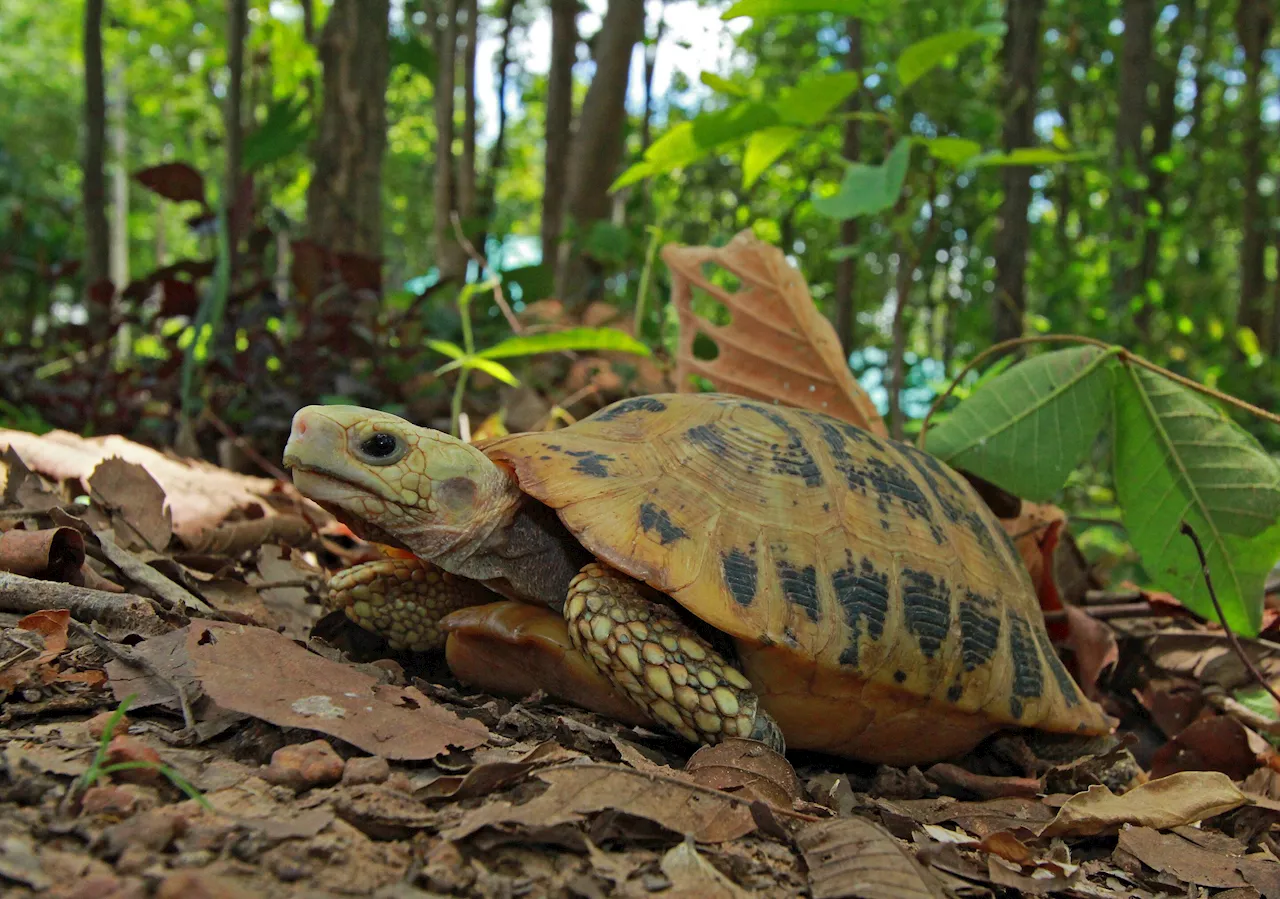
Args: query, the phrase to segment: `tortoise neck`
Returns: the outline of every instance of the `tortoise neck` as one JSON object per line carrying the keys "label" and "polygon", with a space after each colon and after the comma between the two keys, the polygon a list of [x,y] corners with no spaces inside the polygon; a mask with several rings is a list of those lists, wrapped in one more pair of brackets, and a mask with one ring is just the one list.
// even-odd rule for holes
{"label": "tortoise neck", "polygon": [[494,534],[489,544],[474,556],[475,573],[470,575],[506,597],[546,605],[558,611],[563,607],[571,580],[592,557],[570,533],[553,510],[526,496],[515,510],[509,525]]}

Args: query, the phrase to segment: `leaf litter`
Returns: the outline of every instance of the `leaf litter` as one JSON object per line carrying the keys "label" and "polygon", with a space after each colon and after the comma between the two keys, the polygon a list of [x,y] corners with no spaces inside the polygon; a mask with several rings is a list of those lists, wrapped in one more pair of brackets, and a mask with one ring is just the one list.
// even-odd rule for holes
{"label": "leaf litter", "polygon": [[[920,770],[867,766],[799,752],[788,759],[743,739],[697,750],[642,726],[595,715],[533,693],[517,700],[477,692],[455,681],[441,660],[394,653],[323,608],[325,572],[378,555],[322,510],[271,479],[247,477],[112,438],[2,433],[0,530],[0,887],[8,896],[59,895],[49,884],[92,882],[100,895],[208,893],[259,895],[371,895],[400,886],[445,895],[913,897],[1044,894],[1076,896],[1280,895],[1274,824],[1280,819],[1276,708],[1253,697],[1253,676],[1224,637],[1165,594],[1136,592],[1150,612],[1120,619],[1101,611],[1112,598],[1074,552],[1060,510],[1013,499],[1003,522],[1031,569],[1054,637],[1073,672],[1116,720],[1125,746],[1066,756],[1032,740],[994,739],[969,756]],[[719,329],[722,365],[693,365],[691,345],[681,347],[681,366],[719,386],[804,405],[836,402],[838,415],[883,429],[860,388],[825,369],[830,333],[795,313],[806,290],[766,246],[743,238],[721,251],[670,252],[681,317],[698,310],[693,287],[727,303],[735,317]],[[106,774],[81,794],[71,790],[104,744],[100,716],[135,695],[108,756],[167,765],[200,790],[214,810],[204,810],[165,779]],[[1269,681],[1280,680],[1277,645],[1261,638],[1242,643],[1253,666]],[[789,356],[742,355],[742,327],[792,344]],[[584,369],[575,375],[602,396],[619,387]],[[557,400],[537,396],[539,425],[555,425]],[[734,293],[707,272],[717,264],[746,286]],[[800,356],[816,390],[790,379]],[[1138,770],[1118,764],[1131,753]]]}

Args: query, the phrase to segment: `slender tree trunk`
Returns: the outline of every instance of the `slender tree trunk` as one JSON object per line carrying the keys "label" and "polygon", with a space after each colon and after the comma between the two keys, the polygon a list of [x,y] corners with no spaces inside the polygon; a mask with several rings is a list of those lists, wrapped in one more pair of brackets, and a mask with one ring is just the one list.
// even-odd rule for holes
{"label": "slender tree trunk", "polygon": [[117,65],[112,72],[113,99],[110,105],[112,157],[111,191],[112,195],[110,235],[110,277],[121,289],[130,282],[128,222],[129,208],[128,142],[127,119],[127,96],[124,65]]}
{"label": "slender tree trunk", "polygon": [[542,257],[545,265],[557,265],[559,238],[563,225],[573,113],[572,74],[578,40],[577,22],[578,0],[551,0],[552,44],[546,103],[545,164],[544,192],[541,227]]}
{"label": "slender tree trunk", "polygon": [[237,269],[239,226],[249,210],[238,208],[241,200],[239,190],[243,133],[243,117],[244,48],[248,25],[247,0],[227,0],[228,20],[228,88],[225,115],[226,147],[226,170],[223,194],[230,238],[226,249],[230,258],[230,269],[233,280]]}
{"label": "slender tree trunk", "polygon": [[1237,33],[1245,53],[1245,86],[1243,107],[1245,118],[1243,149],[1245,168],[1241,214],[1243,235],[1241,247],[1241,290],[1237,321],[1240,326],[1251,328],[1257,336],[1264,352],[1270,353],[1275,349],[1266,292],[1265,256],[1269,233],[1269,199],[1260,192],[1260,183],[1267,167],[1267,155],[1263,146],[1264,133],[1261,85],[1264,52],[1268,45],[1274,17],[1270,0],[1240,0],[1237,10]]}
{"label": "slender tree trunk", "polygon": [[1121,316],[1128,310],[1132,299],[1143,287],[1137,280],[1137,268],[1143,210],[1143,195],[1141,191],[1124,183],[1126,175],[1144,170],[1143,135],[1148,115],[1147,91],[1149,80],[1152,34],[1156,8],[1155,0],[1124,0],[1124,36],[1118,74],[1118,116],[1115,129],[1117,180],[1112,193],[1121,199],[1116,205],[1117,221],[1112,243],[1111,267],[1116,307]]}
{"label": "slender tree trunk", "polygon": [[313,173],[307,196],[308,239],[330,250],[378,259],[382,256],[381,169],[386,147],[386,122],[385,99],[390,63],[388,30],[389,0],[335,0],[319,39],[319,53],[323,67],[323,100],[317,137],[312,145]]}
{"label": "slender tree trunk", "polygon": [[457,57],[459,0],[445,0],[443,7],[443,23],[436,22],[437,83],[435,89],[436,158],[434,164],[434,236],[436,248],[436,261],[441,283],[461,281],[465,273],[466,257],[454,234],[451,215],[458,207],[459,187],[454,166],[453,146]]}
{"label": "slender tree trunk", "polygon": [[[1075,142],[1075,124],[1076,82],[1073,70],[1079,58],[1080,27],[1078,23],[1069,23],[1068,28],[1067,50],[1061,66],[1057,91],[1058,111],[1062,119],[1061,129],[1069,141]],[[1071,219],[1074,191],[1072,166],[1061,166],[1053,174],[1056,191],[1057,218],[1055,224],[1055,237],[1061,257],[1064,261],[1073,258],[1075,252],[1071,234]]]}
{"label": "slender tree trunk", "polygon": [[476,77],[478,26],[478,0],[464,0],[466,22],[463,37],[464,50],[462,55],[463,77],[463,116],[462,153],[459,163],[459,174],[457,210],[463,221],[474,218],[476,210]]}
{"label": "slender tree trunk", "polygon": [[[633,49],[643,36],[644,0],[610,0],[601,28],[594,41],[595,73],[585,99],[571,154],[566,207],[578,235],[586,234],[592,223],[606,219],[610,212],[609,187],[615,176],[622,152],[626,114],[625,99]],[[559,260],[556,277],[557,293],[567,304],[580,306],[597,297],[599,266],[576,251]]]}
{"label": "slender tree trunk", "polygon": [[[847,358],[854,346],[856,315],[856,277],[859,260],[853,255],[840,260],[837,265],[835,284],[836,331]],[[862,20],[856,17],[848,19],[847,28],[849,47],[846,62],[849,71],[858,75],[858,87],[849,97],[844,106],[846,113],[856,113],[861,106],[863,59]],[[857,161],[861,155],[861,132],[859,119],[851,116],[844,125],[842,147],[842,155],[846,160]],[[858,220],[850,219],[841,223],[840,238],[842,247],[851,247],[859,241]]]}
{"label": "slender tree trunk", "polygon": [[[657,51],[666,29],[666,0],[663,0],[653,41],[646,41],[644,57],[644,107],[640,130],[641,151],[642,155],[652,143],[653,84],[656,71]],[[646,185],[650,182],[646,179]]]}
{"label": "slender tree trunk", "polygon": [[82,180],[82,203],[85,217],[86,249],[83,269],[86,283],[94,296],[94,286],[109,278],[109,236],[106,207],[107,194],[105,173],[106,115],[105,83],[102,43],[103,0],[86,0],[83,40],[83,52],[85,64],[85,103],[84,107],[85,143],[84,168]]}
{"label": "slender tree trunk", "polygon": [[[1030,168],[1020,166],[1002,168],[1003,200],[994,242],[996,273],[993,317],[995,342],[1022,336],[1026,304],[1025,279],[1029,233],[1028,211],[1031,199]],[[1004,120],[1002,142],[1005,152],[1030,145],[1035,136],[1033,126],[1036,109],[1036,87],[1039,82],[1039,53],[1043,0],[1008,0],[1006,7],[1006,32],[1003,48],[1004,75],[1003,94]]]}
{"label": "slender tree trunk", "polygon": [[[485,182],[478,201],[477,218],[482,221],[486,232],[491,225],[491,221],[496,204],[497,181],[505,164],[508,116],[505,106],[509,75],[511,42],[515,21],[515,13],[518,0],[505,0],[501,13],[504,22],[497,68],[496,98],[497,102],[497,130],[494,142],[490,150]],[[480,246],[485,242],[485,234],[480,234]]]}
{"label": "slender tree trunk", "polygon": [[315,44],[314,0],[299,0],[302,10],[304,38],[308,44]]}

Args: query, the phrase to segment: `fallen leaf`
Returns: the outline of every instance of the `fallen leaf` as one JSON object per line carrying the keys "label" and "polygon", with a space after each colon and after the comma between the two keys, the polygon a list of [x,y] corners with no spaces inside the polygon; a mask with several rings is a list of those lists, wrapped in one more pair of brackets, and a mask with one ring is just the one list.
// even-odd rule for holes
{"label": "fallen leaf", "polygon": [[1206,704],[1199,684],[1187,678],[1155,678],[1146,682],[1135,694],[1156,724],[1168,738],[1174,737],[1195,720]]}
{"label": "fallen leaf", "polygon": [[1243,859],[1202,848],[1175,834],[1163,833],[1148,827],[1126,827],[1120,830],[1118,849],[1129,853],[1154,870],[1172,875],[1182,881],[1202,886],[1223,888],[1248,886],[1249,882],[1239,871],[1240,864],[1253,865],[1270,865],[1280,872],[1280,865],[1274,862],[1264,862],[1258,859]]}
{"label": "fallen leaf", "polygon": [[282,727],[302,728],[338,737],[369,753],[391,759],[432,759],[453,746],[465,750],[482,744],[490,735],[484,725],[473,719],[464,719],[439,706],[415,688],[384,685],[356,669],[308,652],[286,637],[263,628],[194,619],[188,628],[185,649],[193,664],[192,672],[207,696],[223,708],[253,716]]}
{"label": "fallen leaf", "polygon": [[511,785],[518,781],[535,768],[562,763],[582,754],[566,749],[553,741],[544,741],[516,760],[490,762],[478,764],[463,776],[444,776],[438,778],[416,793],[421,799],[432,799],[446,798],[457,800],[482,796]]}
{"label": "fallen leaf", "polygon": [[851,896],[860,899],[943,899],[946,895],[934,876],[906,851],[888,831],[866,819],[851,817],[812,824],[798,831],[796,839],[809,870],[810,889],[813,899],[844,899]]}
{"label": "fallen leaf", "polygon": [[1100,695],[1098,683],[1104,671],[1115,666],[1119,660],[1119,648],[1113,631],[1107,623],[1093,617],[1077,606],[1064,603],[1067,619],[1068,631],[1065,642],[1074,655],[1076,679],[1088,699],[1097,700]]}
{"label": "fallen leaf", "polygon": [[[1054,558],[1060,532],[1066,521],[1066,513],[1057,506],[1050,504],[1023,502],[1018,515],[1013,518],[1000,518],[999,521],[1013,543],[1030,575],[1043,611],[1060,611],[1063,606],[1054,575]],[[1066,625],[1051,621],[1047,625],[1051,637],[1056,640],[1065,639],[1067,632]]]}
{"label": "fallen leaf", "polygon": [[[784,254],[744,229],[724,247],[665,245],[661,256],[671,271],[672,296],[680,321],[676,379],[678,390],[689,391],[691,374],[707,378],[721,391],[823,412],[885,437],[888,430],[869,396],[854,379],[834,328],[815,306],[802,274],[788,263]],[[730,325],[714,325],[696,314],[692,306],[696,287],[724,305],[733,316]],[[713,284],[703,272],[710,266],[718,266],[738,278],[741,288],[735,293]],[[719,354],[710,362],[694,356],[694,341],[700,332],[715,343]]]}
{"label": "fallen leaf", "polygon": [[660,868],[671,882],[671,887],[656,894],[667,899],[745,899],[749,894],[726,877],[702,856],[691,841],[686,840],[666,852],[660,863]]}
{"label": "fallen leaf", "polygon": [[1052,821],[1040,832],[1040,836],[1092,835],[1113,831],[1123,824],[1135,824],[1159,828],[1168,828],[1215,816],[1248,803],[1247,797],[1221,772],[1181,772],[1158,779],[1151,780],[1119,796],[1103,785],[1094,786],[1069,798]]}
{"label": "fallen leaf", "polygon": [[588,814],[611,810],[646,819],[699,842],[709,843],[735,839],[756,829],[749,805],[726,794],[667,777],[637,771],[622,766],[599,763],[567,764],[538,772],[535,777],[550,784],[550,788],[538,797],[520,805],[497,801],[489,803],[472,812],[455,827],[441,834],[446,839],[456,841],[467,837],[485,827],[511,824],[544,827],[581,820]]}
{"label": "fallen leaf", "polygon": [[29,681],[34,677],[47,684],[59,679],[59,672],[50,663],[66,649],[68,641],[67,631],[70,618],[70,611],[64,609],[39,611],[26,616],[17,622],[18,629],[40,634],[45,646],[38,656],[31,658],[18,657],[0,671],[0,690],[10,690]]}
{"label": "fallen leaf", "polygon": [[987,855],[987,876],[992,883],[1018,890],[1021,895],[1042,893],[1066,890],[1073,884],[1079,871],[1079,865],[1056,865],[1038,866],[1029,871],[1018,865],[1006,861],[994,855]]}
{"label": "fallen leaf", "polygon": [[731,793],[749,801],[758,799],[785,809],[791,809],[794,802],[802,797],[802,787],[794,769],[785,757],[759,742],[731,737],[718,744],[701,747],[690,758],[684,769],[693,782],[706,787]]}
{"label": "fallen leaf", "polygon": [[118,543],[129,548],[148,549],[159,552],[166,550],[173,533],[172,515],[167,505],[164,490],[143,466],[117,458],[109,458],[98,465],[88,479],[91,499],[104,505],[110,510]]}
{"label": "fallen leaf", "polygon": [[32,531],[16,529],[0,533],[0,570],[25,576],[66,582],[74,580],[80,572],[85,558],[84,539],[80,532],[70,527],[59,527]]}
{"label": "fallen leaf", "polygon": [[1267,753],[1267,743],[1252,732],[1234,718],[1223,715],[1213,715],[1196,720],[1172,738],[1152,756],[1150,767],[1151,777],[1157,778],[1183,771],[1216,771],[1224,773],[1233,781],[1242,781],[1260,765],[1259,756]]}

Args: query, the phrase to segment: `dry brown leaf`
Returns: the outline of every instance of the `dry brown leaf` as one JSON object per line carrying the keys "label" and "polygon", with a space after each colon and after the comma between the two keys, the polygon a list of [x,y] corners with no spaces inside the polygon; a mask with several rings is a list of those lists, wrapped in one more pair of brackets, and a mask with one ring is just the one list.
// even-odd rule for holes
{"label": "dry brown leaf", "polygon": [[1261,764],[1260,756],[1268,753],[1268,744],[1233,717],[1222,715],[1215,715],[1196,720],[1173,737],[1153,755],[1150,765],[1151,777],[1158,778],[1182,771],[1221,771],[1234,781],[1244,780]]}
{"label": "dry brown leaf", "polygon": [[851,896],[860,899],[942,899],[946,895],[932,874],[910,855],[888,831],[866,819],[851,817],[812,824],[799,831],[796,838],[809,870],[810,888],[813,899],[844,899]]}
{"label": "dry brown leaf", "polygon": [[38,656],[31,658],[18,657],[0,671],[0,690],[10,690],[29,681],[34,677],[47,684],[59,679],[58,672],[50,663],[67,648],[70,612],[63,609],[34,612],[17,621],[18,629],[40,634],[44,641],[44,647]]}
{"label": "dry brown leaf", "polygon": [[461,840],[484,827],[512,824],[540,827],[581,820],[585,815],[606,810],[614,810],[655,822],[672,831],[705,843],[735,839],[754,830],[755,826],[748,804],[722,793],[683,782],[675,778],[641,772],[618,765],[591,763],[565,765],[538,772],[536,776],[551,785],[548,790],[534,799],[521,805],[493,801],[471,813],[454,828],[442,834],[448,840]]}
{"label": "dry brown leaf", "polygon": [[[672,298],[681,321],[676,376],[677,390],[690,391],[690,374],[705,377],[721,391],[828,413],[884,437],[888,430],[869,396],[855,381],[832,325],[818,312],[801,273],[791,266],[780,250],[757,239],[750,231],[742,231],[723,247],[666,245],[661,253],[672,274]],[[692,305],[695,286],[721,303],[731,312],[731,324],[716,326],[695,314]],[[703,271],[708,264],[718,266],[737,277],[741,286],[735,293],[713,284]],[[706,361],[694,357],[694,340],[699,331],[715,342],[719,352],[714,360]]]}
{"label": "dry brown leaf", "polygon": [[1113,631],[1109,625],[1095,618],[1076,606],[1064,603],[1067,617],[1068,633],[1065,642],[1074,654],[1077,680],[1086,697],[1093,700],[1101,698],[1098,683],[1103,672],[1115,666],[1119,660],[1119,648]]}
{"label": "dry brown leaf", "polygon": [[785,757],[761,743],[749,740],[730,738],[718,744],[702,747],[691,756],[684,769],[692,781],[702,786],[731,793],[749,801],[758,799],[784,809],[791,809],[794,802],[802,797],[802,787],[794,769]]}
{"label": "dry brown leaf", "polygon": [[25,576],[61,581],[76,580],[85,559],[84,539],[80,532],[69,526],[31,531],[16,529],[0,533],[0,570]]}
{"label": "dry brown leaf", "polygon": [[278,633],[260,628],[194,619],[188,629],[185,649],[193,664],[193,672],[205,693],[222,708],[254,716],[281,727],[303,728],[338,737],[370,753],[390,759],[432,759],[453,746],[466,750],[481,744],[490,736],[479,720],[459,718],[415,689],[378,684],[372,676],[309,652]]}
{"label": "dry brown leaf", "polygon": [[463,776],[446,776],[438,778],[416,793],[420,799],[433,799],[446,798],[458,800],[482,796],[511,785],[523,778],[527,773],[538,767],[561,763],[580,756],[581,753],[566,749],[553,741],[545,741],[515,760],[489,762],[478,764]]}
{"label": "dry brown leaf", "polygon": [[1247,803],[1247,797],[1221,772],[1180,772],[1167,777],[1151,780],[1117,797],[1105,786],[1097,785],[1068,799],[1056,816],[1041,832],[1041,836],[1092,835],[1113,831],[1126,823],[1166,829],[1222,814]]}
{"label": "dry brown leaf", "polygon": [[118,458],[110,458],[99,464],[88,479],[92,500],[105,505],[111,512],[113,528],[118,542],[126,548],[151,550],[161,552],[167,548],[173,532],[172,516],[167,504],[164,490],[144,467]]}
{"label": "dry brown leaf", "polygon": [[303,547],[313,542],[315,537],[311,524],[301,516],[281,514],[251,520],[227,523],[215,528],[208,529],[183,540],[189,552],[236,556],[265,544],[274,543]]}
{"label": "dry brown leaf", "polygon": [[1146,827],[1124,827],[1119,834],[1118,849],[1129,853],[1154,870],[1172,875],[1182,881],[1208,887],[1228,888],[1249,886],[1251,881],[1241,874],[1241,867],[1248,868],[1258,866],[1272,869],[1273,875],[1280,872],[1280,865],[1273,861],[1233,857],[1222,852],[1205,849],[1175,834],[1165,833]]}
{"label": "dry brown leaf", "polygon": [[661,870],[671,882],[670,887],[655,894],[666,899],[738,899],[746,899],[749,894],[726,877],[699,853],[692,842],[685,840],[665,853],[660,863]]}

